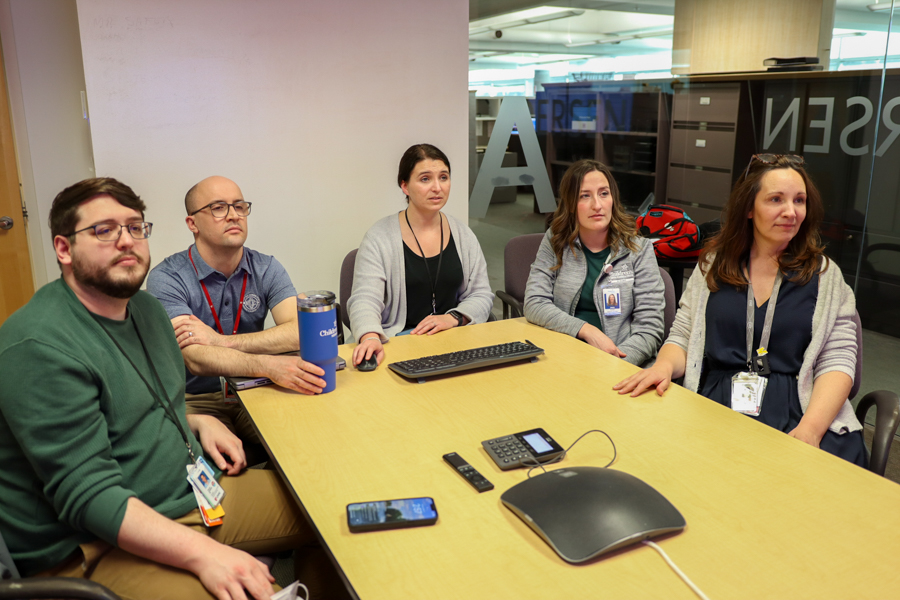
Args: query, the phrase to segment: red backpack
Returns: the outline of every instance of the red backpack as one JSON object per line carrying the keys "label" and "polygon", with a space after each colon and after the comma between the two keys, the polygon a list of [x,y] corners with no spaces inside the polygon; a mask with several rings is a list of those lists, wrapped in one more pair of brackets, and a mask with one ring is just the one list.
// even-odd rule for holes
{"label": "red backpack", "polygon": [[654,250],[658,258],[667,259],[692,259],[698,257],[702,248],[699,228],[683,210],[669,205],[653,205],[636,219],[636,225],[641,235],[646,238],[653,239]]}

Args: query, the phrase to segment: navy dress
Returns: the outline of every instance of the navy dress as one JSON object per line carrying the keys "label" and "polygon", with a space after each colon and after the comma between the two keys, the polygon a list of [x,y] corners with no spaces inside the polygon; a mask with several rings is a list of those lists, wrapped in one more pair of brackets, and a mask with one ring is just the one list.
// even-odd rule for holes
{"label": "navy dress", "polygon": [[[818,277],[813,277],[807,285],[798,285],[784,278],[779,292],[769,341],[768,354],[771,372],[759,416],[750,417],[786,433],[795,429],[803,415],[799,400],[797,376],[801,369],[804,353],[812,338],[812,321],[818,294]],[[701,394],[727,407],[731,407],[731,378],[735,373],[747,370],[745,321],[747,306],[747,291],[721,284],[719,291],[710,294],[706,310],[705,371],[700,390]],[[828,429],[820,442],[821,449],[865,468],[867,464],[867,455],[861,431],[838,434]],[[755,309],[754,349],[759,347],[768,301]]]}

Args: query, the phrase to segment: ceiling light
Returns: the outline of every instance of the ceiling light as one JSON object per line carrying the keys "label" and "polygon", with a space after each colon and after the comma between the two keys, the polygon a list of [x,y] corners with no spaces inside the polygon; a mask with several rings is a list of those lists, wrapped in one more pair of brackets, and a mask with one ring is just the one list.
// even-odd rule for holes
{"label": "ceiling light", "polygon": [[[871,4],[866,7],[873,12],[877,11],[881,11],[885,10],[892,9],[893,5],[893,2],[887,2],[883,4]],[[900,6],[897,7],[900,8]]]}
{"label": "ceiling light", "polygon": [[487,26],[478,27],[473,29],[469,29],[469,36],[488,32],[550,21],[560,19],[573,17],[582,15],[586,11],[579,9],[573,9],[549,14],[510,21]]}
{"label": "ceiling light", "polygon": [[656,31],[617,36],[612,36],[590,41],[563,44],[567,47],[577,47],[590,45],[609,44],[615,44],[629,40],[666,36],[673,34],[673,30],[665,30],[661,31]]}

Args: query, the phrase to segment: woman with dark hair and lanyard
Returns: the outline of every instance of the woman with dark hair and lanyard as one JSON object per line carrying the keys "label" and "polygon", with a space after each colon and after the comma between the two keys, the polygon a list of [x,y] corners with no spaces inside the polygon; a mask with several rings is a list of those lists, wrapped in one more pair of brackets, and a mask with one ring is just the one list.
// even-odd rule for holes
{"label": "woman with dark hair and lanyard", "polygon": [[355,264],[352,295],[346,303],[352,331],[358,342],[352,357],[354,366],[374,356],[380,365],[384,357],[384,345],[390,336],[402,333],[431,335],[456,326],[485,322],[489,317],[493,301],[483,254],[477,239],[467,225],[441,212],[448,199],[450,191],[450,163],[444,152],[429,144],[418,144],[407,149],[400,161],[397,183],[406,197],[408,207],[379,221],[369,229],[360,245]]}
{"label": "woman with dark hair and lanyard", "polygon": [[684,292],[675,321],[654,365],[614,386],[621,394],[637,395],[654,386],[661,395],[673,379],[683,375],[685,387],[784,432],[797,439],[864,467],[868,461],[860,425],[847,398],[855,375],[857,353],[854,296],[837,265],[824,256],[818,233],[824,214],[821,196],[803,167],[802,156],[763,154],[754,156],[732,192],[724,211],[722,231],[709,241]]}
{"label": "woman with dark hair and lanyard", "polygon": [[642,365],[653,359],[662,341],[664,329],[664,288],[651,241],[637,236],[633,218],[629,218],[621,204],[616,183],[608,167],[594,160],[582,160],[571,165],[560,182],[560,200],[549,230],[542,241],[528,279],[524,302],[525,317],[532,323],[576,337],[608,353],[637,365]]}

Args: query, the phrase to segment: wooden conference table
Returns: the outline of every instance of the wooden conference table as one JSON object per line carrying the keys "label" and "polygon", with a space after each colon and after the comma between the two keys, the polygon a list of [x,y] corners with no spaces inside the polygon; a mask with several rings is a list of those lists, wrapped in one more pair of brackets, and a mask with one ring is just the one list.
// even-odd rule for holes
{"label": "wooden conference table", "polygon": [[[362,599],[513,598],[696,598],[653,549],[640,544],[579,566],[568,564],[499,501],[502,492],[526,478],[526,470],[500,471],[481,448],[480,441],[543,426],[564,448],[588,429],[605,429],[619,448],[614,468],[634,475],[656,488],[680,510],[688,523],[684,532],[657,540],[675,562],[712,600],[784,598],[900,598],[900,487],[676,386],[659,398],[654,392],[634,399],[617,395],[610,386],[637,369],[572,338],[515,319],[455,329],[428,338],[396,337],[385,346],[389,362],[526,338],[547,351],[538,361],[415,383],[403,379],[383,365],[373,372],[341,371],[335,392],[312,398],[271,386],[241,393],[242,399],[283,475],[356,593]],[[436,526],[351,535],[344,509],[351,502],[433,496],[440,516]],[[603,466],[613,455],[608,439],[593,433],[577,443],[563,466]],[[495,484],[495,490],[479,494],[441,459],[452,450],[458,453]],[[350,362],[353,345],[344,345],[339,353]]]}

